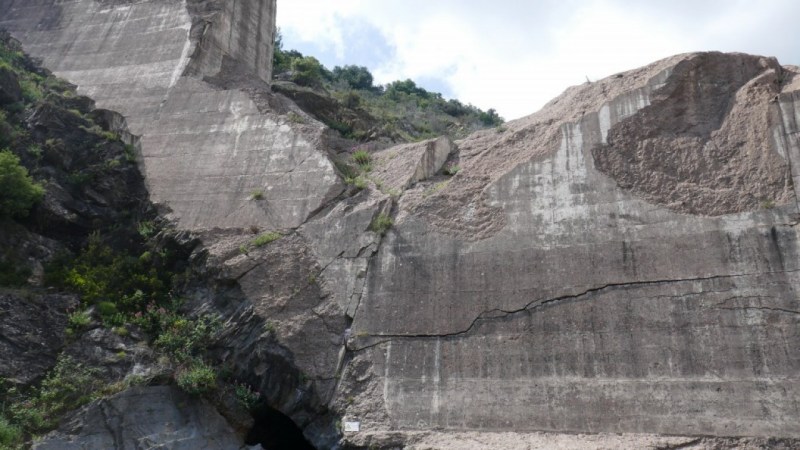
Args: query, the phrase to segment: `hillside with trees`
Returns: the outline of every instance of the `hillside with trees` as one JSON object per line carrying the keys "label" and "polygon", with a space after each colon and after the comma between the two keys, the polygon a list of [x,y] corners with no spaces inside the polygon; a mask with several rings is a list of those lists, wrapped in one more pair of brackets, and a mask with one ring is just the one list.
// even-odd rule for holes
{"label": "hillside with trees", "polygon": [[463,138],[477,130],[499,126],[505,121],[494,109],[483,110],[470,104],[465,104],[455,99],[445,99],[441,93],[429,91],[409,79],[391,82],[385,85],[376,85],[373,75],[366,67],[354,65],[336,66],[332,70],[327,68],[314,57],[305,55],[295,50],[284,50],[280,31],[276,35],[273,68],[273,89],[293,99],[304,110],[348,138],[359,141],[378,140],[394,143],[416,141],[445,135],[453,139]]}

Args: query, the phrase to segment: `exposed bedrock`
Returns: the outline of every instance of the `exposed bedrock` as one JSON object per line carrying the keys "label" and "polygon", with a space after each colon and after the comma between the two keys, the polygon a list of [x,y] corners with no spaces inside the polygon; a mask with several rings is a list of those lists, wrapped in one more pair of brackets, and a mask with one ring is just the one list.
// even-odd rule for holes
{"label": "exposed bedrock", "polygon": [[155,386],[151,387],[135,387],[124,392],[90,404],[79,411],[56,431],[52,432],[39,442],[33,444],[33,449],[40,450],[119,449],[131,448],[142,449],[159,448],[229,450],[243,448],[240,438],[233,433],[223,417],[207,402],[190,396],[174,387]]}

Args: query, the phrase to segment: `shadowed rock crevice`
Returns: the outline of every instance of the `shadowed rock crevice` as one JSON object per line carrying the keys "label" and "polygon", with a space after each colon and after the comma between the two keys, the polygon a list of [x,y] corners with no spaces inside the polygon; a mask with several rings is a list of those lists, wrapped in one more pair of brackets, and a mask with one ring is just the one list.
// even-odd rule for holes
{"label": "shadowed rock crevice", "polygon": [[278,411],[266,406],[261,406],[253,414],[255,422],[245,441],[245,445],[260,445],[265,450],[283,450],[287,449],[300,450],[316,450],[305,438],[301,430],[287,417]]}

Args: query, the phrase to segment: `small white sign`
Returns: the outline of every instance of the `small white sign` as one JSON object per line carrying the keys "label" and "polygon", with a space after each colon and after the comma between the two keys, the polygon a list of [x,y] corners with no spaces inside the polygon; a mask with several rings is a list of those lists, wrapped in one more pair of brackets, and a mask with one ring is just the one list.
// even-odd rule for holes
{"label": "small white sign", "polygon": [[360,422],[355,421],[357,422],[344,422],[344,431],[347,432],[359,432],[360,430]]}

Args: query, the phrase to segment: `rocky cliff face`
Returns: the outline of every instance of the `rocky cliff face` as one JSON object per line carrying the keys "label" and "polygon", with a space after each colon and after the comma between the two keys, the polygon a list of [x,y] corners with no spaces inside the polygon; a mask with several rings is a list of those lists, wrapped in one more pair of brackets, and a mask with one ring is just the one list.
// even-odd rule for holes
{"label": "rocky cliff face", "polygon": [[[268,79],[275,1],[0,1],[0,27],[8,28],[32,54],[106,108],[120,112],[138,139],[139,159],[151,197],[179,226],[202,239],[211,289],[198,289],[191,303],[196,310],[218,312],[227,321],[216,352],[219,360],[266,394],[270,406],[289,416],[319,448],[332,448],[339,439],[335,422],[360,422],[360,431],[344,431],[344,445],[467,448],[469,441],[515,449],[550,438],[523,432],[584,433],[634,433],[631,439],[587,437],[574,446],[723,446],[796,445],[800,434],[800,323],[796,177],[800,151],[800,71],[768,58],[738,54],[702,53],[675,56],[646,67],[569,89],[538,113],[454,143],[442,139],[375,152],[361,190],[347,186],[327,130],[283,97],[269,93]],[[266,231],[280,231],[284,237],[264,245],[256,237]],[[659,438],[651,435],[711,436],[704,439]],[[75,427],[64,431],[67,440],[83,432]],[[750,440],[712,440],[728,436],[752,436]],[[449,176],[443,169],[457,165],[461,169]]]}

